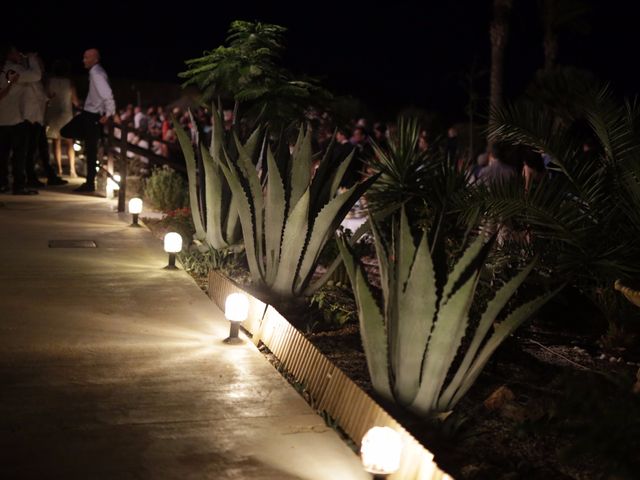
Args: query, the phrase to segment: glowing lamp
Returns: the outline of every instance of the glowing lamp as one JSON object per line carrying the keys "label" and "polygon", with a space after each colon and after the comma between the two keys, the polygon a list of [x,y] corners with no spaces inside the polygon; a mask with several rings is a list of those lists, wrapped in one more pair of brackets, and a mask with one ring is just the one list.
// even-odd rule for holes
{"label": "glowing lamp", "polygon": [[229,337],[224,340],[225,343],[234,344],[242,343],[242,341],[239,337],[239,327],[241,322],[247,320],[249,309],[249,299],[245,294],[239,293],[232,293],[226,298],[225,305],[225,316],[230,322],[230,332]]}
{"label": "glowing lamp", "polygon": [[378,478],[382,478],[394,473],[399,469],[402,449],[402,440],[399,433],[389,427],[372,427],[365,435],[362,440],[361,451],[361,457],[363,466],[366,471],[373,474]]}
{"label": "glowing lamp", "polygon": [[79,152],[83,149],[82,148],[79,142],[77,141],[73,144],[73,148],[75,152]]}
{"label": "glowing lamp", "polygon": [[165,235],[164,240],[164,249],[169,255],[169,262],[165,269],[173,270],[178,268],[175,265],[176,253],[179,253],[182,249],[182,238],[179,233],[174,232],[170,232]]}
{"label": "glowing lamp", "polygon": [[135,197],[130,199],[128,204],[129,208],[129,211],[132,215],[132,222],[131,226],[135,227],[139,227],[138,219],[139,215],[142,211],[143,207],[143,201],[139,198]]}

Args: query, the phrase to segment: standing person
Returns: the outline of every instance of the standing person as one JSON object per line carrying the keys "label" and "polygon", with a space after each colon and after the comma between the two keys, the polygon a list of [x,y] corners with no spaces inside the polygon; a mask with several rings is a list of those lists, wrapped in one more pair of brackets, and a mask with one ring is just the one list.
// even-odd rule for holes
{"label": "standing person", "polygon": [[70,138],[64,138],[60,136],[60,131],[63,126],[70,122],[73,117],[73,106],[79,105],[75,89],[68,75],[68,70],[60,61],[56,61],[53,67],[53,75],[48,80],[48,89],[50,96],[50,100],[45,115],[45,122],[47,126],[46,134],[48,138],[52,140],[55,160],[56,160],[59,175],[63,175],[62,162],[62,146],[63,140],[66,145],[68,155],[69,167],[69,173],[72,178],[76,178],[77,174],[75,168],[75,151],[73,147],[74,140]]}
{"label": "standing person", "polygon": [[9,158],[11,158],[13,183],[11,192],[15,195],[27,195],[38,194],[37,190],[25,189],[25,164],[27,149],[29,127],[23,116],[22,107],[22,97],[27,83],[41,81],[41,72],[38,65],[23,66],[24,56],[12,45],[8,45],[1,48],[0,59],[0,193],[6,193],[9,188]]}
{"label": "standing person", "polygon": [[[26,169],[27,182],[30,187],[40,188],[45,186],[37,177],[35,165],[36,156],[39,160],[48,179],[47,185],[63,185],[68,182],[57,176],[50,163],[49,150],[44,124],[45,112],[49,98],[45,90],[42,80],[25,85],[22,101],[23,115],[29,126],[29,135],[26,160]],[[40,57],[36,54],[30,54],[25,59],[26,63],[32,65],[37,64],[41,72],[44,72],[43,63]]]}
{"label": "standing person", "polygon": [[98,142],[101,135],[103,126],[113,117],[116,111],[115,103],[106,72],[100,64],[100,52],[96,49],[90,49],[84,52],[83,59],[84,66],[89,72],[89,91],[85,101],[83,111],[62,128],[60,132],[64,138],[76,138],[84,140],[87,160],[87,173],[86,182],[73,191],[80,192],[94,192],[97,161]]}

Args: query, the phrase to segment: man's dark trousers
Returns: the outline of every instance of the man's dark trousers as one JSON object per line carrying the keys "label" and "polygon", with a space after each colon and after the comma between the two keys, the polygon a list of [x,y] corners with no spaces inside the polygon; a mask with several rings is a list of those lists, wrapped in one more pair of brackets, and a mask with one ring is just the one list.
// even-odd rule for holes
{"label": "man's dark trousers", "polygon": [[86,183],[94,188],[95,182],[97,161],[98,143],[102,133],[102,126],[99,121],[101,117],[101,114],[83,111],[76,116],[60,130],[60,135],[65,138],[79,139],[85,141],[85,152],[87,160],[87,170]]}
{"label": "man's dark trousers", "polygon": [[0,187],[8,187],[8,168],[9,158],[11,158],[13,183],[13,191],[19,191],[25,187],[25,164],[28,142],[29,126],[26,121],[19,124],[11,126],[0,126]]}

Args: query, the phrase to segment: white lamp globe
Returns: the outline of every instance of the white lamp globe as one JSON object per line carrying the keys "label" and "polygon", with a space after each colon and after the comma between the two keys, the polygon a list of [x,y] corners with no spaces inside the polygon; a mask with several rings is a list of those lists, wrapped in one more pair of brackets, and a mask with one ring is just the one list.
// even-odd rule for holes
{"label": "white lamp globe", "polygon": [[389,475],[394,473],[399,469],[402,450],[402,440],[399,433],[389,427],[372,427],[365,435],[362,440],[361,449],[361,457],[363,466],[366,471],[375,475]]}
{"label": "white lamp globe", "polygon": [[249,300],[247,296],[241,293],[232,293],[226,298],[225,305],[225,317],[230,321],[241,322],[247,320],[249,309]]}
{"label": "white lamp globe", "polygon": [[130,199],[128,205],[130,214],[140,214],[142,211],[143,207],[143,203],[142,199],[136,197]]}
{"label": "white lamp globe", "polygon": [[182,249],[182,239],[181,235],[175,232],[170,232],[165,235],[164,240],[164,248],[165,252],[170,253],[179,253]]}

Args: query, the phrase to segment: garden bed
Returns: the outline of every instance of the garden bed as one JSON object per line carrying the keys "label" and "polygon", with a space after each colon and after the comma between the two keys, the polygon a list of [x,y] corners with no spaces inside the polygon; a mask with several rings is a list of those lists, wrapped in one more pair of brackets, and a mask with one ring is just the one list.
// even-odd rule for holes
{"label": "garden bed", "polygon": [[[435,455],[435,461],[442,469],[458,479],[549,479],[636,478],[640,467],[640,399],[632,394],[639,365],[633,352],[605,350],[592,337],[576,335],[570,319],[549,319],[554,315],[571,315],[557,305],[550,305],[500,347],[470,391],[446,420],[428,422],[392,405],[380,402],[403,426]],[[295,325],[311,325],[305,333],[306,338],[363,390],[374,397],[361,344],[357,323],[351,320],[341,326],[326,327],[316,306],[310,306],[302,319],[289,318]],[[206,291],[206,276],[194,274],[197,283]],[[150,228],[161,235],[163,225],[149,224]],[[577,318],[585,312],[569,308]],[[558,329],[557,325],[572,326]]]}

